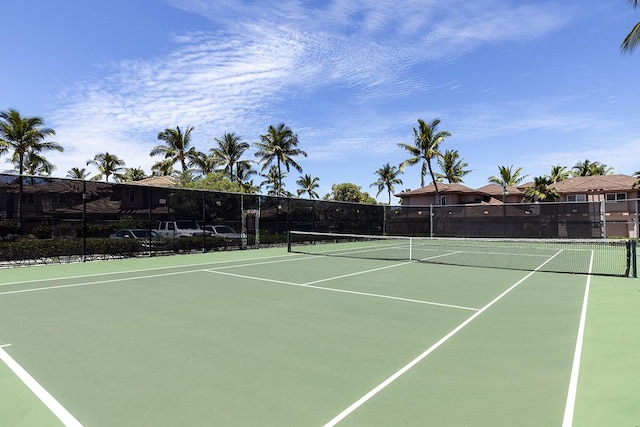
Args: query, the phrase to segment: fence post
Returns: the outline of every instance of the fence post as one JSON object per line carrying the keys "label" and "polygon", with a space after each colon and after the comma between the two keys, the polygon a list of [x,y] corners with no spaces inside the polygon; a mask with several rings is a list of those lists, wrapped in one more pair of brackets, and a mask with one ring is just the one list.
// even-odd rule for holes
{"label": "fence post", "polygon": [[430,203],[429,208],[430,216],[429,214],[430,231],[430,237],[434,238],[433,227],[434,219],[433,204],[431,204]]}
{"label": "fence post", "polygon": [[606,239],[607,239],[607,229],[606,210],[606,199],[604,200],[602,200],[602,211],[603,231],[603,238]]}
{"label": "fence post", "polygon": [[640,230],[638,230],[638,199],[635,199],[636,205],[634,214],[633,219],[633,234],[636,239],[640,239]]}

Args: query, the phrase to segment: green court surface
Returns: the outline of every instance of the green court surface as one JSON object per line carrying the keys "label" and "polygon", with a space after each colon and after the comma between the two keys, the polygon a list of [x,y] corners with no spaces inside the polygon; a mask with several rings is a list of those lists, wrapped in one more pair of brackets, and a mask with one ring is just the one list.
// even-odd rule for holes
{"label": "green court surface", "polygon": [[427,264],[413,262],[333,257],[287,253],[285,249],[256,250],[158,257],[0,270],[0,425],[5,426],[258,426],[428,426],[640,426],[640,408],[635,397],[640,371],[640,287],[637,279]]}

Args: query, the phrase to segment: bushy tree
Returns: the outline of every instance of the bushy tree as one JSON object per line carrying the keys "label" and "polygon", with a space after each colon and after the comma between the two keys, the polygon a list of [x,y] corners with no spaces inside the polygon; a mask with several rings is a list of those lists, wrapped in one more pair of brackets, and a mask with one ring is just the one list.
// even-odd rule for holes
{"label": "bushy tree", "polygon": [[333,184],[331,188],[331,192],[323,197],[324,200],[341,201],[347,202],[362,203],[375,204],[378,202],[366,192],[362,192],[360,186],[352,183],[341,183],[339,184]]}

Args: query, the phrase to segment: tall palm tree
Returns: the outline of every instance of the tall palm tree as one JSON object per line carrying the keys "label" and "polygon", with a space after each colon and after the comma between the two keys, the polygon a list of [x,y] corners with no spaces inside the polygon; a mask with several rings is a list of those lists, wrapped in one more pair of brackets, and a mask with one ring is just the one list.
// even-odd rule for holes
{"label": "tall palm tree", "polygon": [[237,171],[234,172],[234,167],[241,158],[245,151],[250,147],[249,143],[243,142],[241,141],[241,137],[233,133],[225,132],[222,138],[214,138],[218,145],[219,146],[210,149],[211,156],[216,160],[218,164],[224,166],[224,170],[228,174],[231,181],[236,183],[237,179]]}
{"label": "tall palm tree", "polygon": [[522,182],[528,175],[521,175],[522,167],[513,170],[513,165],[507,166],[499,166],[499,176],[490,176],[487,181],[501,186],[505,189],[510,186],[516,186]]}
{"label": "tall palm tree", "polygon": [[267,133],[260,136],[261,141],[253,143],[257,148],[255,156],[260,158],[259,162],[262,164],[261,172],[269,167],[275,162],[275,171],[269,171],[277,174],[276,195],[281,195],[280,191],[283,190],[282,180],[284,175],[282,171],[283,164],[288,173],[291,167],[295,168],[298,172],[302,172],[302,167],[293,158],[300,156],[307,157],[307,153],[300,149],[296,148],[298,144],[298,136],[288,127],[283,122],[276,127],[269,126]]}
{"label": "tall palm tree", "polygon": [[555,183],[560,182],[570,177],[571,173],[568,171],[566,166],[557,165],[553,165],[551,168],[551,173],[550,171],[549,177],[552,183]]}
{"label": "tall palm tree", "polygon": [[156,163],[157,166],[162,162],[165,168],[169,163],[172,167],[176,163],[180,163],[183,172],[188,169],[188,163],[197,158],[198,153],[195,147],[190,147],[191,139],[191,133],[195,127],[187,127],[183,132],[178,125],[175,129],[168,128],[158,134],[157,139],[165,142],[165,144],[155,146],[150,152],[150,156],[163,155],[165,159],[161,162]]}
{"label": "tall palm tree", "polygon": [[437,160],[442,172],[441,174],[436,174],[438,180],[441,181],[446,178],[449,183],[462,183],[464,176],[472,171],[464,169],[469,165],[461,159],[457,150],[446,150],[442,157],[437,159]]}
{"label": "tall palm tree", "polygon": [[76,179],[88,179],[91,174],[87,172],[86,168],[81,168],[73,167],[68,171],[66,176],[67,178]]}
{"label": "tall palm tree", "polygon": [[96,180],[100,180],[104,175],[105,179],[105,183],[109,181],[109,177],[113,175],[117,182],[120,172],[124,170],[125,162],[114,155],[107,152],[103,153],[100,153],[95,156],[93,160],[88,160],[87,165],[95,165],[100,172],[91,179]]}
{"label": "tall palm tree", "polygon": [[572,174],[574,177],[591,176],[607,175],[613,173],[613,168],[609,167],[605,164],[596,161],[591,163],[588,159],[582,162],[578,162],[574,165]]}
{"label": "tall palm tree", "polygon": [[447,131],[437,131],[437,128],[440,123],[440,119],[434,119],[431,123],[427,123],[418,118],[418,128],[413,127],[414,139],[414,144],[412,145],[401,143],[397,145],[409,153],[411,157],[400,164],[399,170],[403,172],[407,165],[414,165],[422,162],[421,175],[421,186],[425,185],[424,178],[428,170],[435,188],[437,203],[440,203],[439,192],[436,179],[431,164],[431,159],[443,157],[440,151],[440,145],[447,138],[451,136],[451,133]]}
{"label": "tall palm tree", "polygon": [[391,204],[391,196],[394,190],[394,185],[402,185],[402,180],[398,177],[402,172],[394,166],[392,166],[388,163],[382,166],[382,168],[378,169],[375,173],[378,177],[377,181],[371,184],[370,186],[377,186],[378,190],[376,197],[383,191],[386,189],[388,193],[388,203]]}
{"label": "tall palm tree", "polygon": [[[44,141],[45,138],[55,135],[55,130],[46,127],[42,118],[36,116],[32,117],[21,116],[19,112],[13,108],[9,110],[0,112],[0,156],[12,151],[12,161],[17,167],[19,174],[19,194],[17,202],[17,217],[22,225],[22,205],[23,183],[22,177],[25,171],[25,158],[36,156],[41,162],[46,160],[40,154],[44,151],[54,150],[60,152],[64,151],[63,147],[57,143],[49,141]],[[51,163],[47,162],[52,167]]]}
{"label": "tall palm tree", "polygon": [[19,174],[23,175],[25,171],[25,165],[29,165],[28,156],[34,156],[32,159],[46,160],[40,154],[45,151],[54,150],[60,152],[64,151],[63,147],[56,142],[44,141],[45,138],[55,135],[55,130],[46,127],[41,117],[31,117],[21,116],[17,110],[11,109],[9,110],[0,112],[0,155],[7,153],[12,150],[12,161],[17,167]]}
{"label": "tall palm tree", "polygon": [[295,183],[300,187],[297,191],[297,195],[300,196],[304,194],[308,195],[309,199],[315,199],[319,198],[319,194],[315,191],[319,186],[319,178],[307,174],[300,177]]}
{"label": "tall palm tree", "polygon": [[[630,32],[625,38],[622,43],[620,48],[623,54],[629,54],[634,51],[637,46],[640,39],[640,21],[634,25],[634,26]],[[640,4],[640,0],[628,0],[628,3],[637,8]]]}
{"label": "tall palm tree", "polygon": [[533,186],[529,187],[525,190],[524,199],[525,203],[532,203],[537,201],[544,202],[555,202],[560,200],[560,196],[555,188],[551,187],[553,183],[548,176],[541,176],[539,177],[535,177]]}

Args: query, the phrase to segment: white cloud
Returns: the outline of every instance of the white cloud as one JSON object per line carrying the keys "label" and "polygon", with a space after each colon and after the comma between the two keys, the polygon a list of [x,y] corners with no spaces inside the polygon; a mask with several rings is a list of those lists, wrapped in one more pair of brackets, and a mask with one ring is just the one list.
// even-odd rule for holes
{"label": "white cloud", "polygon": [[[344,118],[325,111],[325,122],[338,122],[323,129],[311,129],[311,120],[298,119],[314,146],[304,148],[316,159],[353,153],[387,152],[389,145],[395,146],[400,117],[407,114],[385,115],[365,106],[371,102],[400,98],[429,90],[432,84],[427,77],[412,75],[411,70],[416,64],[449,61],[483,44],[505,41],[514,42],[544,35],[562,26],[567,19],[567,11],[555,3],[521,5],[497,0],[482,0],[477,2],[407,1],[400,7],[392,0],[361,1],[337,0],[311,7],[307,2],[288,0],[279,2],[171,0],[172,5],[212,20],[212,31],[174,34],[174,46],[169,54],[152,58],[130,58],[103,66],[93,79],[68,87],[59,110],[51,116],[58,133],[57,140],[67,148],[65,155],[54,159],[59,166],[58,175],[70,168],[80,166],[97,153],[109,150],[127,161],[129,166],[141,166],[148,171],[156,159],[150,159],[146,153],[156,144],[156,133],[167,127],[195,125],[194,142],[203,152],[211,146],[212,138],[226,131],[234,131],[253,141],[269,125],[304,113],[288,105],[291,100],[320,92],[331,85],[342,89],[344,100],[354,108]],[[299,108],[306,109],[305,102],[299,102]]]}

